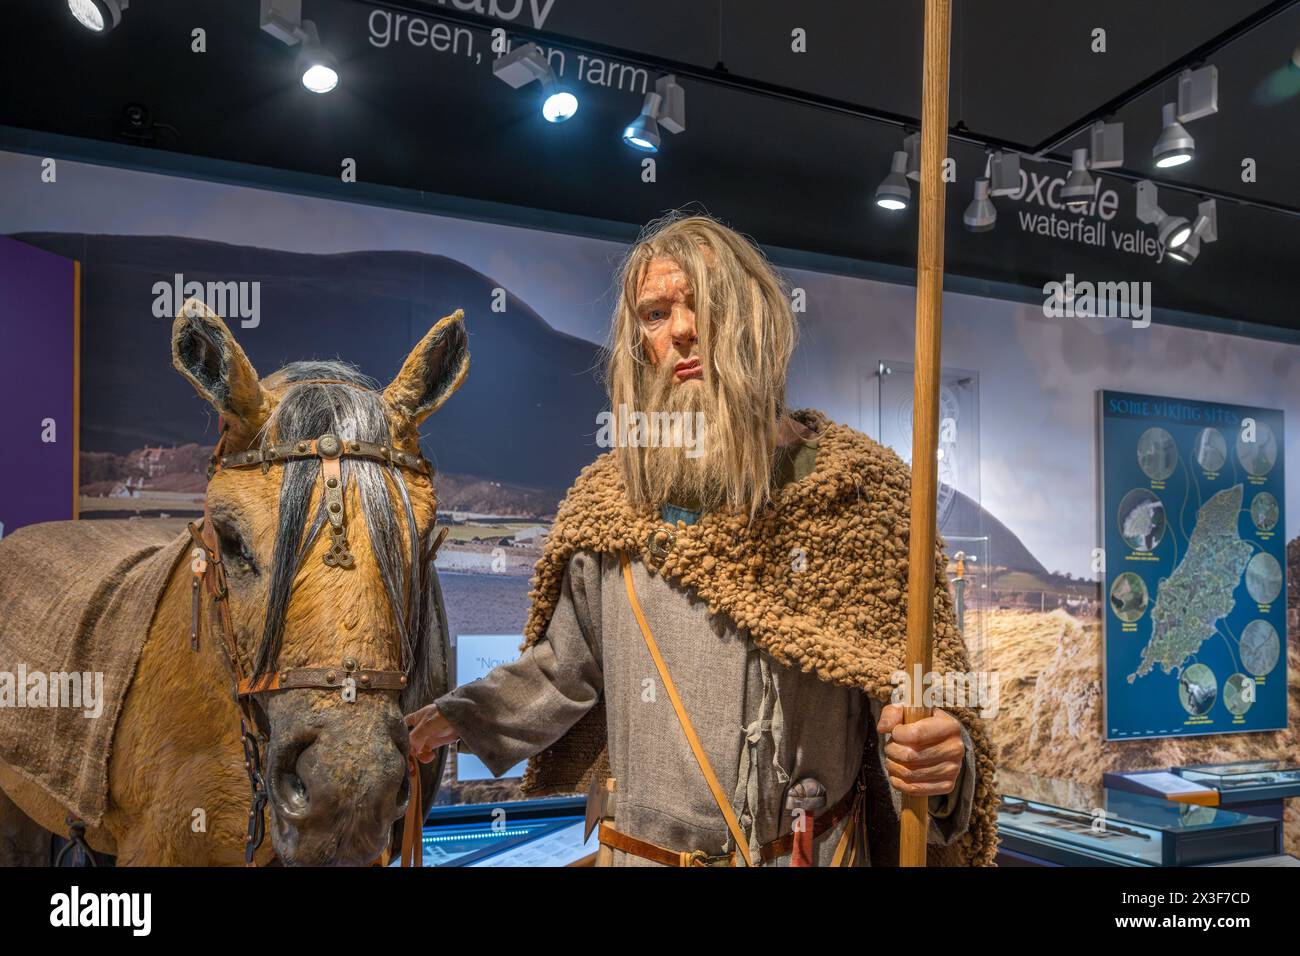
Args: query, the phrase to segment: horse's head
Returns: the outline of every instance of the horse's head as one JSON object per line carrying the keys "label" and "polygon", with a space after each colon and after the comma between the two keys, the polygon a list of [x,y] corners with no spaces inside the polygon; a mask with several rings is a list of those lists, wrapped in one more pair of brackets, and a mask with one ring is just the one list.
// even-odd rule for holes
{"label": "horse's head", "polygon": [[[430,475],[376,460],[346,456],[338,460],[350,566],[324,561],[334,540],[325,502],[326,462],[321,456],[292,459],[261,467],[219,468],[207,486],[207,506],[227,578],[229,610],[243,674],[258,680],[304,667],[405,672],[405,690],[282,689],[254,694],[254,714],[269,736],[265,765],[274,849],[284,864],[368,864],[380,855],[409,798],[404,710],[428,702],[445,663],[429,639],[437,633],[433,569],[425,566],[437,506]],[[344,442],[366,442],[418,457],[418,424],[441,406],[462,383],[468,368],[467,339],[460,312],[438,321],[410,354],[393,382],[385,389],[342,362],[295,362],[261,380],[222,319],[191,299],[173,326],[173,364],[221,415],[225,429],[224,456],[332,435]],[[213,614],[206,651],[225,655]]]}

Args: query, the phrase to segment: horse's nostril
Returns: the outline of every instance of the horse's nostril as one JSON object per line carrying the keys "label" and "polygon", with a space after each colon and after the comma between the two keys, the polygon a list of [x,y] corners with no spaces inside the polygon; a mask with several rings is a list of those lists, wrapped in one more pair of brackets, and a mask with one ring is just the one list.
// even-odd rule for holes
{"label": "horse's nostril", "polygon": [[300,821],[306,817],[310,808],[310,794],[301,769],[302,760],[313,742],[309,740],[302,740],[295,746],[286,747],[277,754],[272,772],[272,795],[276,802],[279,813],[289,819]]}
{"label": "horse's nostril", "polygon": [[282,776],[282,797],[290,810],[303,811],[307,809],[309,802],[307,791],[305,785],[301,779],[295,772],[287,771]]}
{"label": "horse's nostril", "polygon": [[278,812],[283,818],[297,822],[304,820],[308,815],[310,807],[310,797],[305,783],[295,770],[286,768],[277,771],[274,775],[272,784],[273,794]]}

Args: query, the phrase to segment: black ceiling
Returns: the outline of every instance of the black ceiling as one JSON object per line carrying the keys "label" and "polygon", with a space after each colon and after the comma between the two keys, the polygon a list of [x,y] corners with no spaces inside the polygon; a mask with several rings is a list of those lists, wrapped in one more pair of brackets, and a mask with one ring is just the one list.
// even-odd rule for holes
{"label": "black ceiling", "polygon": [[[354,157],[362,181],[638,225],[683,203],[699,203],[767,245],[905,266],[915,262],[915,214],[887,217],[868,201],[901,137],[896,128],[814,105],[685,77],[688,130],[665,138],[654,185],[641,181],[640,159],[617,135],[640,108],[639,93],[576,83],[582,106],[573,121],[554,127],[540,121],[535,88],[516,91],[492,77],[486,32],[476,30],[479,59],[398,43],[376,46],[368,25],[400,9],[484,24],[470,0],[367,3],[356,0],[303,0],[304,11],[340,62],[341,86],[328,96],[313,96],[295,82],[292,51],[258,29],[258,0],[133,0],[116,31],[95,37],[72,22],[63,0],[6,0],[0,8],[0,125],[120,143],[123,106],[139,102],[180,135],[161,132],[153,148],[327,177],[336,183],[341,157]],[[543,10],[542,35],[569,56],[566,79],[573,81],[579,55],[611,48],[646,62],[670,61],[744,85],[746,81],[910,118],[920,112],[921,1],[791,3],[786,0],[497,0],[495,8],[520,15],[502,23],[517,39]],[[1024,0],[954,3],[950,120],[977,135],[1029,146],[1041,143],[1224,31],[1274,4],[1259,0],[1101,0],[1071,4]],[[1011,204],[1000,205],[999,229],[976,237],[962,230],[959,217],[983,158],[980,148],[953,143],[959,180],[948,189],[949,271],[1032,286],[1089,266],[1107,279],[1152,279],[1163,307],[1281,326],[1300,327],[1294,302],[1300,217],[1220,202],[1220,237],[1191,268],[1113,256],[1019,234]],[[1292,208],[1300,207],[1300,70],[1287,64],[1300,39],[1300,2],[1210,57],[1220,73],[1220,112],[1188,125],[1198,144],[1197,161],[1163,176],[1195,187]],[[1126,169],[1147,172],[1162,103],[1176,88],[1171,79],[1120,110],[1127,137]],[[1198,197],[1161,190],[1161,206],[1189,215]],[[1131,187],[1104,173],[1120,193],[1125,221],[1134,228]],[[1258,162],[1258,183],[1240,181],[1245,156]],[[207,53],[191,53],[191,30],[206,30]],[[794,28],[806,30],[808,53],[790,52]],[[1106,29],[1107,52],[1092,53],[1092,30]]]}

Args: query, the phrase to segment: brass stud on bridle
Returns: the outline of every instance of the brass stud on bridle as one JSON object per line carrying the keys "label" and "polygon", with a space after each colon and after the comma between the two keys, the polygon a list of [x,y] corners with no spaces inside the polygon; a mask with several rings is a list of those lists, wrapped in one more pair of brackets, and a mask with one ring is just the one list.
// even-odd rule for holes
{"label": "brass stud on bridle", "polygon": [[317,439],[317,451],[321,457],[333,459],[338,457],[342,453],[341,443],[337,436],[328,433]]}

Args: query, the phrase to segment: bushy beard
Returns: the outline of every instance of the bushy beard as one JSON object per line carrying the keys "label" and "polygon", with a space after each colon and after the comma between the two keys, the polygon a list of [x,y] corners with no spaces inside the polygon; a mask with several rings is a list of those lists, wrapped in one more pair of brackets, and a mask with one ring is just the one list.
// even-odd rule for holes
{"label": "bushy beard", "polygon": [[666,360],[658,368],[648,365],[643,366],[637,389],[642,398],[638,408],[652,416],[658,413],[677,413],[683,423],[683,431],[694,439],[693,448],[678,442],[665,446],[662,435],[660,447],[644,447],[637,449],[641,460],[647,495],[652,504],[674,503],[691,509],[710,510],[718,506],[725,497],[723,473],[725,458],[718,453],[712,423],[717,421],[718,398],[706,377],[678,383],[675,376],[676,360]]}

